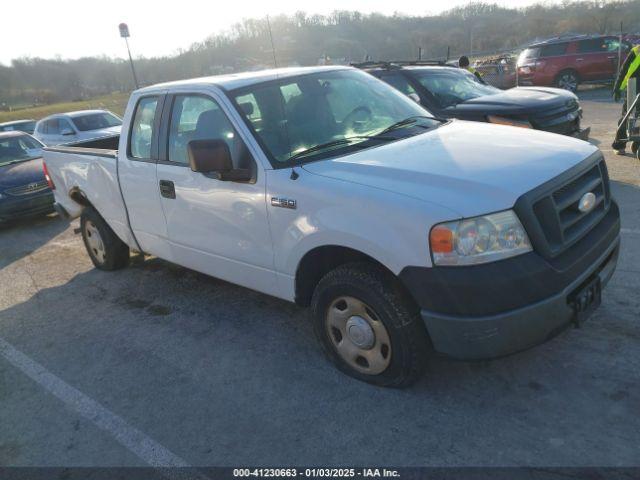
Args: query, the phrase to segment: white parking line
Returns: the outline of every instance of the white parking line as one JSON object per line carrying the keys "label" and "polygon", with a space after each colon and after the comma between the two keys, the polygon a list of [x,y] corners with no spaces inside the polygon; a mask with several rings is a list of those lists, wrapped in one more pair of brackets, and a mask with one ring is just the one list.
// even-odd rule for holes
{"label": "white parking line", "polygon": [[636,234],[640,235],[640,229],[632,229],[626,228],[622,228],[620,229],[621,233],[630,234]]}
{"label": "white parking line", "polygon": [[42,366],[15,348],[0,337],[0,354],[9,362],[49,392],[101,429],[112,435],[115,440],[149,465],[159,468],[166,467],[185,467],[189,466],[185,461],[137,429],[129,425],[126,421],[48,371]]}

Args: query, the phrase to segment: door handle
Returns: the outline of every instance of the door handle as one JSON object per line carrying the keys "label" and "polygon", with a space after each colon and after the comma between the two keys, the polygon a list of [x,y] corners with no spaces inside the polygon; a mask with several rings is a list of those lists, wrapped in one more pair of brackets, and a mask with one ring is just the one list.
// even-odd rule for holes
{"label": "door handle", "polygon": [[160,180],[159,183],[160,192],[163,197],[171,199],[176,199],[175,186],[172,181],[164,180]]}
{"label": "door handle", "polygon": [[585,59],[581,58],[577,58],[576,61],[582,61]]}

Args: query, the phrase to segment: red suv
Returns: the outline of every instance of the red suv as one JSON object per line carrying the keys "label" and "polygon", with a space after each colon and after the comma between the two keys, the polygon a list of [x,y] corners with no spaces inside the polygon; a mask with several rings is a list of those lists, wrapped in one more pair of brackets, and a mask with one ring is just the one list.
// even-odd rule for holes
{"label": "red suv", "polygon": [[[615,79],[618,62],[618,50],[621,44],[617,36],[578,36],[569,38],[556,38],[531,45],[520,54],[517,61],[518,85],[523,86],[554,86],[576,92],[579,83],[596,83]],[[623,41],[621,53],[622,62],[628,53],[629,45]]]}

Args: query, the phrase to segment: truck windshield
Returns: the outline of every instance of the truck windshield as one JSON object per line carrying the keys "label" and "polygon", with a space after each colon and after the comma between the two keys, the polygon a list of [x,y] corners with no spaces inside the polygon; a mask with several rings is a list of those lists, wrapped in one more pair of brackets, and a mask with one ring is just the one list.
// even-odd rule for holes
{"label": "truck windshield", "polygon": [[13,136],[4,138],[0,137],[0,166],[8,164],[40,157],[42,153],[43,145],[35,139],[27,135],[21,135],[19,136]]}
{"label": "truck windshield", "polygon": [[89,131],[118,126],[122,125],[121,119],[109,112],[100,112],[73,117],[72,120],[74,124],[79,131]]}
{"label": "truck windshield", "polygon": [[440,108],[446,108],[461,103],[465,101],[483,96],[496,94],[502,91],[492,86],[481,84],[472,73],[457,69],[446,68],[435,72],[430,70],[426,71],[416,70],[413,74],[421,85],[431,94]]}
{"label": "truck windshield", "polygon": [[280,80],[262,83],[230,92],[239,110],[265,149],[275,167],[290,166],[331,156],[335,156],[421,133],[440,124],[431,114],[416,103],[388,85],[363,72],[355,70],[334,70],[284,78]]}

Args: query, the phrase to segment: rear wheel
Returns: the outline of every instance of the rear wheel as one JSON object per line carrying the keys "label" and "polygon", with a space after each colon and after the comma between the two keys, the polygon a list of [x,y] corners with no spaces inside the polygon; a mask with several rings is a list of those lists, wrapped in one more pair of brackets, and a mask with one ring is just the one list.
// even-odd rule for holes
{"label": "rear wheel", "polygon": [[576,72],[572,70],[565,70],[560,72],[556,78],[556,86],[563,89],[568,90],[572,92],[576,92],[579,84],[579,80],[578,76]]}
{"label": "rear wheel", "polygon": [[640,142],[636,141],[634,141],[633,143],[632,141],[631,149],[634,155],[635,154],[636,155],[639,160],[640,160],[640,151],[639,146],[640,148]]}
{"label": "rear wheel", "polygon": [[104,270],[115,270],[123,268],[127,266],[129,262],[129,249],[127,245],[121,241],[105,221],[95,209],[91,208],[86,208],[81,215],[81,231],[84,243],[88,253],[94,265],[98,268]]}
{"label": "rear wheel", "polygon": [[328,357],[341,371],[357,379],[380,386],[395,387],[405,387],[415,382],[424,372],[428,342],[426,331],[417,308],[401,289],[394,276],[375,266],[364,263],[353,263],[339,267],[325,275],[319,283],[312,298],[312,310],[314,317],[314,330]]}

